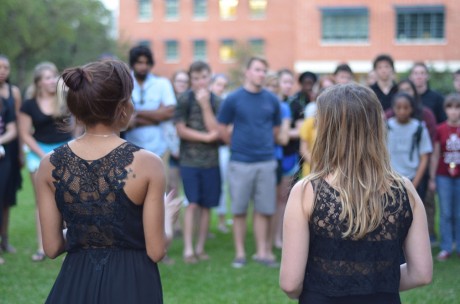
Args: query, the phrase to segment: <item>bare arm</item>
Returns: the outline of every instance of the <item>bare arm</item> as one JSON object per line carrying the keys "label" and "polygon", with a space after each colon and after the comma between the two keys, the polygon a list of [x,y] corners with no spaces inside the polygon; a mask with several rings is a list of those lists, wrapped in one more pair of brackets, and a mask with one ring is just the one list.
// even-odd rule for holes
{"label": "bare arm", "polygon": [[413,220],[408,232],[406,239],[403,246],[406,260],[406,263],[400,266],[401,275],[399,291],[403,291],[431,283],[433,268],[431,250],[427,222],[425,210],[422,202],[411,182],[406,179],[405,182],[412,208]]}
{"label": "bare arm", "polygon": [[143,205],[143,220],[147,254],[155,262],[160,261],[166,253],[165,218],[165,211],[164,196],[166,183],[164,166],[161,160],[157,156],[149,155],[149,158],[142,162],[144,169],[149,171],[147,190]]}
{"label": "bare arm", "polygon": [[33,137],[31,132],[32,128],[32,120],[30,116],[24,113],[20,113],[18,119],[19,117],[19,131],[20,137],[25,144],[30,148],[32,152],[36,153],[42,159],[45,155],[44,151],[40,148],[37,142]]}
{"label": "bare arm", "polygon": [[221,139],[225,144],[229,145],[231,141],[231,134],[232,132],[228,125],[226,125],[219,123],[218,126],[218,132]]}
{"label": "bare arm", "polygon": [[295,139],[299,138],[300,134],[300,130],[304,120],[300,119],[295,122],[295,128],[291,128],[289,131],[289,138],[291,139]]}
{"label": "bare arm", "polygon": [[430,174],[429,188],[432,192],[436,190],[436,183],[435,179],[440,157],[441,151],[440,143],[435,141],[434,145],[434,149],[430,159],[430,166],[429,170]]}
{"label": "bare arm", "polygon": [[415,176],[413,180],[414,187],[418,187],[419,184],[423,177],[426,172],[427,166],[428,164],[429,154],[422,154],[420,157],[420,162]]}
{"label": "bare arm", "polygon": [[6,130],[4,134],[0,135],[0,145],[2,145],[10,142],[16,138],[17,136],[17,129],[16,122],[14,121],[7,123],[6,128]]}
{"label": "bare arm", "polygon": [[63,227],[63,223],[62,216],[57,207],[54,194],[55,190],[51,178],[52,166],[49,160],[49,155],[47,155],[41,162],[35,178],[38,208],[43,241],[43,247],[45,252],[48,257],[53,259],[55,258],[65,251],[65,242],[62,229]]}
{"label": "bare arm", "polygon": [[302,139],[301,138],[300,145],[300,150],[301,156],[307,164],[311,162],[311,150],[309,146],[307,141]]}
{"label": "bare arm", "polygon": [[276,143],[282,146],[285,146],[289,141],[289,133],[290,129],[291,119],[283,119],[280,127],[278,135],[276,139]]}
{"label": "bare arm", "polygon": [[189,141],[200,142],[209,143],[218,139],[219,139],[219,134],[217,131],[205,132],[200,131],[187,127],[184,122],[177,122],[176,125],[177,132],[180,138]]}
{"label": "bare arm", "polygon": [[168,120],[172,118],[174,114],[175,108],[174,106],[168,106],[160,105],[159,109],[153,110],[147,110],[137,111],[136,114],[136,125],[142,125],[140,126],[147,125],[156,125],[166,120]]}
{"label": "bare arm", "polygon": [[214,131],[218,132],[217,131],[218,124],[215,115],[214,115],[212,106],[211,101],[211,92],[206,89],[199,89],[195,94],[195,96],[197,100],[197,102],[201,109],[206,129],[211,132]]}
{"label": "bare arm", "polygon": [[300,181],[292,188],[286,207],[283,224],[283,241],[282,256],[280,274],[280,284],[281,288],[290,298],[297,299],[301,294],[308,257],[310,233],[309,230],[309,214],[312,210],[314,193],[310,182],[304,186],[304,181]]}

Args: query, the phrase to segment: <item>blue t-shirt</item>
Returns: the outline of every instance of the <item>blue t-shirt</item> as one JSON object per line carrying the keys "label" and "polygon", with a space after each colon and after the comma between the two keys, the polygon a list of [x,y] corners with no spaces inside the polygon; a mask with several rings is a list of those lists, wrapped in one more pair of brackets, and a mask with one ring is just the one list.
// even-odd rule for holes
{"label": "blue t-shirt", "polygon": [[243,88],[239,88],[227,97],[220,109],[218,117],[218,122],[226,125],[233,124],[233,129],[231,141],[231,160],[243,162],[257,162],[271,160],[275,159],[275,141],[273,133],[273,128],[281,124],[280,104],[277,97],[264,89],[260,92],[256,93],[249,92]]}
{"label": "blue t-shirt", "polygon": [[[281,122],[282,121],[286,119],[292,119],[291,115],[291,111],[289,106],[287,103],[283,102],[280,101],[281,118]],[[279,160],[281,160],[283,157],[283,147],[279,145],[276,145],[275,148],[275,158]]]}

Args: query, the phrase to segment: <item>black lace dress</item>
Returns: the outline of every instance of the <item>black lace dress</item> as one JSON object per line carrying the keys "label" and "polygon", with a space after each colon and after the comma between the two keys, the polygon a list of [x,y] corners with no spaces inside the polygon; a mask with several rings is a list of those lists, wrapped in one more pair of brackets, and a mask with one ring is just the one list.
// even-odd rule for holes
{"label": "black lace dress", "polygon": [[412,211],[406,190],[394,189],[394,201],[389,196],[387,206],[384,210],[383,222],[378,228],[361,239],[356,239],[352,237],[342,238],[342,234],[348,225],[340,220],[339,216],[342,209],[338,192],[322,179],[312,182],[316,197],[316,201],[310,222],[310,246],[302,293],[299,299],[299,303],[355,304],[364,303],[378,303],[387,304],[400,303],[399,291],[400,275],[400,265],[402,246],[412,222]]}
{"label": "black lace dress", "polygon": [[125,142],[102,158],[92,161],[87,161],[74,154],[67,144],[56,149],[49,160],[55,168],[53,172],[54,184],[56,188],[55,196],[58,207],[68,228],[66,248],[68,253],[64,260],[61,270],[49,295],[46,303],[86,304],[143,303],[162,303],[162,288],[157,265],[147,256],[142,221],[143,207],[135,205],[126,195],[123,188],[127,172],[126,167],[133,162],[133,152],[140,150],[136,146]]}

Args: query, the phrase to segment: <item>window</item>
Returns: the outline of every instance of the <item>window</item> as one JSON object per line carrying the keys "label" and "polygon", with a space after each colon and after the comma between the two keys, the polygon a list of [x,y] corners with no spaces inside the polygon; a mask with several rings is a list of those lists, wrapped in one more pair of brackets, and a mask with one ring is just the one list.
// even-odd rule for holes
{"label": "window", "polygon": [[151,48],[151,44],[152,44],[150,40],[140,40],[138,43],[139,46],[143,46],[149,48]]}
{"label": "window", "polygon": [[152,7],[151,0],[138,0],[138,18],[141,20],[150,20],[152,17]]}
{"label": "window", "polygon": [[359,7],[355,8],[345,7],[338,7],[336,8],[322,8],[322,42],[367,42],[369,37],[368,30],[368,9]]}
{"label": "window", "polygon": [[219,0],[219,9],[221,18],[226,20],[231,19],[235,19],[236,17],[237,8],[238,4],[238,0]]}
{"label": "window", "polygon": [[165,0],[165,15],[166,19],[178,19],[179,15],[179,0]]}
{"label": "window", "polygon": [[231,61],[235,59],[236,55],[236,45],[234,40],[229,39],[225,39],[221,41],[219,52],[220,59],[223,61]]}
{"label": "window", "polygon": [[409,41],[420,40],[424,41],[431,40],[441,40],[445,38],[445,14],[443,6],[396,6],[396,39],[399,41]]}
{"label": "window", "polygon": [[167,40],[165,43],[165,47],[166,61],[178,61],[179,57],[178,46],[178,41],[174,40]]}
{"label": "window", "polygon": [[207,59],[207,55],[206,42],[205,40],[195,40],[193,43],[193,56],[194,60],[203,60],[203,61]]}
{"label": "window", "polygon": [[194,7],[193,16],[196,18],[206,18],[207,16],[207,0],[194,0]]}
{"label": "window", "polygon": [[250,47],[251,51],[254,55],[264,56],[265,54],[265,41],[262,39],[251,39],[249,42]]}
{"label": "window", "polygon": [[258,18],[256,19],[263,18],[266,16],[267,2],[269,1],[265,0],[249,0],[250,16],[253,18]]}

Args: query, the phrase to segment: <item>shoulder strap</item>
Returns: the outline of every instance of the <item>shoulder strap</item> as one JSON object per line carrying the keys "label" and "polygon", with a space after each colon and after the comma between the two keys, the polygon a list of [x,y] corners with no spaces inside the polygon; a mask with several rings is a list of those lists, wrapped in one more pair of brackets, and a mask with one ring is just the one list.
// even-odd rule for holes
{"label": "shoulder strap", "polygon": [[423,130],[423,126],[421,121],[419,119],[419,122],[416,130],[414,134],[413,135],[411,148],[410,155],[410,160],[412,161],[414,151],[416,150],[419,151],[420,147],[420,143],[422,135]]}

